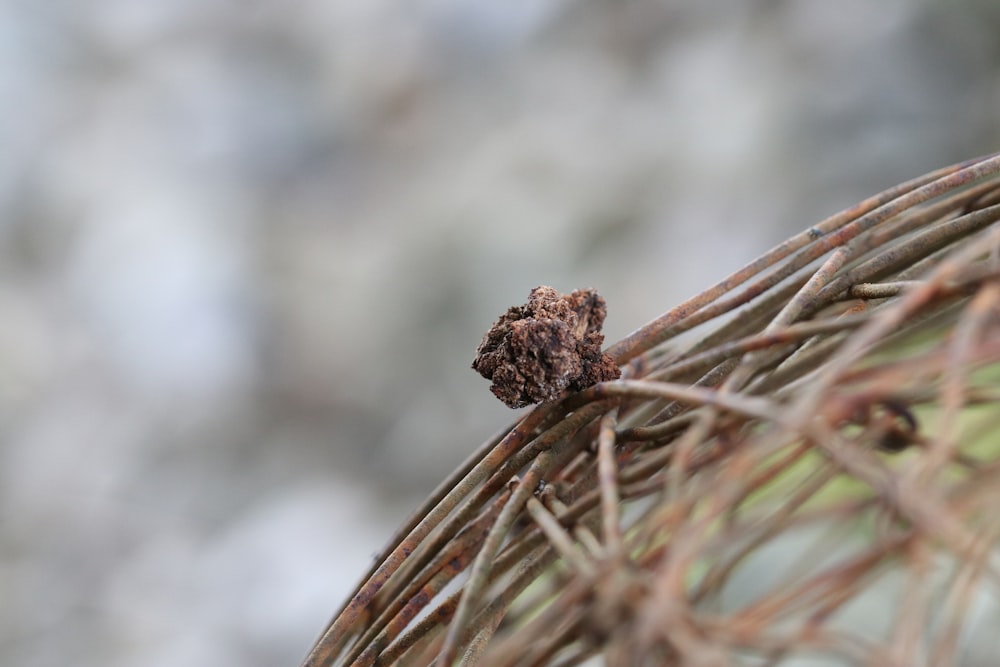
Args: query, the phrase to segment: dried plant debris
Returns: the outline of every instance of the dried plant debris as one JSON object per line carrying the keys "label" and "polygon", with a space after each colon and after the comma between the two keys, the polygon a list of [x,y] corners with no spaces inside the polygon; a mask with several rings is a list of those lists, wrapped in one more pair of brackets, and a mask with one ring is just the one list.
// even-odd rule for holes
{"label": "dried plant debris", "polygon": [[[981,622],[998,608],[1000,378],[1000,153],[942,169],[882,192],[803,231],[614,344],[607,354],[629,370],[605,392],[559,393],[619,374],[599,349],[605,302],[591,290],[564,296],[540,286],[525,306],[510,309],[487,334],[474,365],[509,406],[549,399],[491,438],[415,511],[318,641],[303,667],[362,665],[581,665],[602,659],[608,665],[788,664],[805,660],[830,664],[901,665],[957,665],[990,653],[995,624]],[[905,601],[879,624],[865,623],[858,610],[886,593]]]}
{"label": "dried plant debris", "polygon": [[516,408],[556,398],[565,390],[577,391],[597,383],[618,378],[621,371],[609,356],[600,351],[604,337],[601,331],[606,315],[606,301],[593,289],[577,290],[568,295],[561,294],[552,287],[538,286],[531,291],[527,304],[510,308],[488,331],[478,349],[472,368],[492,382],[491,391],[509,407]]}

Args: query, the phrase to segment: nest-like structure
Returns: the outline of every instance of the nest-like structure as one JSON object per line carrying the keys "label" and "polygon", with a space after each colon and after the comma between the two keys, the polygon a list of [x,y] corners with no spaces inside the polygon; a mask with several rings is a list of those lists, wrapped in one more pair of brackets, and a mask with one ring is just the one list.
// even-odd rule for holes
{"label": "nest-like structure", "polygon": [[888,190],[810,228],[605,350],[622,369],[622,377],[541,403],[483,446],[415,513],[318,640],[305,665],[576,665],[714,665],[825,664],[908,665],[994,664],[995,657],[976,654],[976,636],[995,642],[1000,634],[1000,153],[952,166]]}

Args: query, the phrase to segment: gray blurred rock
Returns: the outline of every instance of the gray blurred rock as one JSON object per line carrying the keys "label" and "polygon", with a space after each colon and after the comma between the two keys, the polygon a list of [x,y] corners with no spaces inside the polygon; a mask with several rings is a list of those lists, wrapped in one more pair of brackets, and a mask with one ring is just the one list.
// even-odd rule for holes
{"label": "gray blurred rock", "polygon": [[992,3],[923,4],[682,2],[394,3],[98,2],[8,3],[0,8],[0,86],[6,100],[0,150],[0,416],[0,506],[4,507],[0,568],[5,612],[0,628],[0,661],[7,665],[208,664],[294,664],[363,570],[408,510],[478,443],[512,418],[467,363],[494,316],[538,284],[599,289],[609,305],[605,333],[612,342],[801,227],[888,185],[995,147],[998,137],[997,11]]}

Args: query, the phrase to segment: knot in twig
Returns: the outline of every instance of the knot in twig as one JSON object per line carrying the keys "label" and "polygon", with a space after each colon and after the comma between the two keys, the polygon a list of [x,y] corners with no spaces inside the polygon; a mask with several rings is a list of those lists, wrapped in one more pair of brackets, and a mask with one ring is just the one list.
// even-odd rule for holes
{"label": "knot in twig", "polygon": [[601,347],[604,337],[601,331],[606,314],[605,300],[593,289],[577,290],[568,295],[562,295],[552,287],[538,286],[531,291],[527,304],[511,308],[494,323],[479,346],[472,368],[492,382],[491,391],[509,407],[516,408],[558,397],[565,390],[579,391],[596,383],[620,377],[620,370],[609,356],[602,353]]}

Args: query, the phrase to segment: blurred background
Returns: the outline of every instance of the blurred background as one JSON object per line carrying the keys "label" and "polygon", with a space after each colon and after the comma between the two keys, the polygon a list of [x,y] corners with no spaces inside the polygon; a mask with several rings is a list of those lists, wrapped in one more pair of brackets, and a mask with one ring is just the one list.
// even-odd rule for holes
{"label": "blurred background", "polygon": [[1000,149],[1000,5],[992,0],[943,2],[509,0],[337,0],[0,2],[0,438],[0,663],[12,666],[295,665],[403,518],[477,445],[514,418],[469,366],[482,334],[506,307],[523,302],[532,286],[597,287],[607,300],[610,343],[802,228],[886,187],[942,165]]}

